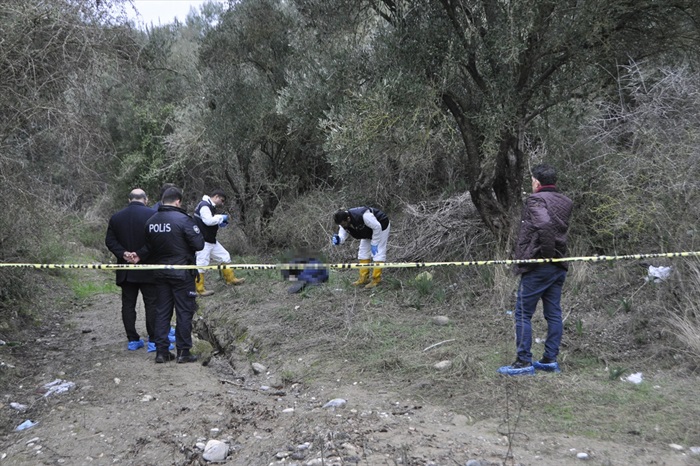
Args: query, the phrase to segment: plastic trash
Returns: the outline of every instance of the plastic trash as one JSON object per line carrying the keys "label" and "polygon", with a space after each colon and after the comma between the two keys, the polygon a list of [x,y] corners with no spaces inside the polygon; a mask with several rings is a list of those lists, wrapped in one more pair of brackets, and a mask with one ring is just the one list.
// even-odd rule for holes
{"label": "plastic trash", "polygon": [[47,390],[44,394],[44,397],[47,397],[56,394],[64,393],[74,387],[75,387],[75,383],[67,381],[61,379],[57,379],[53,381],[44,385],[43,388]]}
{"label": "plastic trash", "polygon": [[15,431],[22,431],[30,428],[36,425],[38,423],[35,423],[30,420],[26,420],[15,428]]}
{"label": "plastic trash", "polygon": [[11,408],[21,412],[23,412],[27,410],[27,406],[19,403],[13,402],[11,402],[10,405]]}
{"label": "plastic trash", "polygon": [[643,380],[643,376],[641,372],[637,373],[632,374],[625,378],[626,381],[636,384],[640,384]]}
{"label": "plastic trash", "polygon": [[658,283],[667,279],[670,275],[672,271],[672,267],[668,266],[669,267],[663,266],[656,267],[650,265],[648,269],[648,276],[646,277],[646,281],[651,281],[655,283]]}

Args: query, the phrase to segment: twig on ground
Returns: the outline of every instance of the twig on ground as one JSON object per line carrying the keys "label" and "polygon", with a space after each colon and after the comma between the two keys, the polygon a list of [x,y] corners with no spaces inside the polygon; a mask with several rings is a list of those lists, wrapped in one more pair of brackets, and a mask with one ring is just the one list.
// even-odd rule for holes
{"label": "twig on ground", "polygon": [[241,383],[230,380],[224,379],[220,379],[218,380],[222,383],[226,383],[238,386],[243,386],[243,384]]}
{"label": "twig on ground", "polygon": [[433,348],[449,342],[455,341],[455,339],[448,339],[450,340],[445,340],[434,344],[427,347],[422,351],[425,352]]}

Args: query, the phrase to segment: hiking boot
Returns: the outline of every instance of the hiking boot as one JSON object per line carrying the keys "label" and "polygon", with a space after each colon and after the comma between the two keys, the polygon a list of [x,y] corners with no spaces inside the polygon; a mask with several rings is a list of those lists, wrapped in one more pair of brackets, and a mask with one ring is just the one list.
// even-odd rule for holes
{"label": "hiking boot", "polygon": [[155,360],[156,363],[163,363],[171,361],[177,358],[176,357],[175,355],[169,352],[165,352],[167,353],[157,353]]}
{"label": "hiking boot", "polygon": [[534,369],[547,372],[560,373],[561,371],[557,361],[547,358],[543,357],[542,359],[533,363]]}
{"label": "hiking boot", "polygon": [[189,350],[181,350],[183,351],[178,351],[177,362],[178,363],[189,363],[196,362],[198,359],[196,355],[190,354]]}
{"label": "hiking boot", "polygon": [[129,341],[128,344],[128,350],[130,351],[134,351],[144,347],[144,342],[143,340],[139,340],[137,341]]}
{"label": "hiking boot", "polygon": [[512,364],[507,366],[503,366],[498,369],[497,372],[502,374],[511,376],[526,375],[535,375],[535,369],[530,362],[522,361],[518,359]]}

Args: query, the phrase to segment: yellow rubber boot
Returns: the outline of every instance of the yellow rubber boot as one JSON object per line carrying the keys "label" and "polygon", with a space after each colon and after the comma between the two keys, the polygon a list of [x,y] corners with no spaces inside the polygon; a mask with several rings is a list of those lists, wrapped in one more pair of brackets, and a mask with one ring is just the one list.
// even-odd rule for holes
{"label": "yellow rubber boot", "polygon": [[[369,278],[370,268],[360,268],[359,273],[359,279],[351,284],[354,286],[361,286],[369,283]],[[359,260],[360,264],[369,264],[371,259],[363,259]]]}
{"label": "yellow rubber boot", "polygon": [[225,280],[227,284],[234,285],[239,285],[244,283],[246,279],[242,278],[236,278],[233,269],[225,268],[222,272]]}
{"label": "yellow rubber boot", "polygon": [[[381,283],[382,268],[373,268],[372,281],[364,287],[367,289],[373,288],[379,285],[380,281]],[[383,262],[375,262],[375,264],[380,264]]]}
{"label": "yellow rubber boot", "polygon": [[204,280],[204,275],[201,273],[199,273],[195,280],[196,292],[197,292],[199,296],[209,296],[215,293],[213,292],[215,291],[205,289]]}

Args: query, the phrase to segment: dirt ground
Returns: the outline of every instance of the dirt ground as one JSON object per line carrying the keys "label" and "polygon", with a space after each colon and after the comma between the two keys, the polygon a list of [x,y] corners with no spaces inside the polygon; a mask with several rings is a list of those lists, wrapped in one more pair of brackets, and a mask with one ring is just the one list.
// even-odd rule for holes
{"label": "dirt ground", "polygon": [[[289,382],[274,367],[257,375],[244,359],[233,365],[231,357],[213,356],[206,364],[154,364],[154,353],[127,350],[120,314],[120,299],[118,294],[99,294],[80,302],[47,301],[42,326],[22,332],[20,345],[0,348],[0,362],[5,366],[0,374],[18,373],[2,395],[3,407],[0,411],[0,464],[15,465],[185,465],[206,464],[200,447],[212,438],[225,442],[230,449],[224,465],[298,465],[514,465],[553,466],[575,464],[618,465],[680,465],[699,464],[689,453],[659,446],[628,445],[568,435],[542,434],[529,425],[508,443],[500,418],[474,422],[442,405],[431,405],[424,399],[406,398],[389,378],[346,379],[342,373],[322,374],[308,382]],[[269,285],[285,306],[300,306],[303,296],[284,294],[286,283]],[[69,391],[44,396],[42,386],[58,379],[76,384]],[[347,402],[340,408],[324,408],[325,403],[340,397]],[[27,419],[37,424],[23,432],[13,430]],[[28,407],[24,413],[11,408],[9,403],[20,403]],[[139,309],[138,329],[144,334],[143,312]],[[287,355],[303,363],[304,352]],[[282,344],[273,351],[289,351]],[[587,460],[576,457],[585,452]]]}

